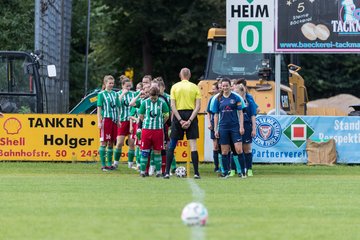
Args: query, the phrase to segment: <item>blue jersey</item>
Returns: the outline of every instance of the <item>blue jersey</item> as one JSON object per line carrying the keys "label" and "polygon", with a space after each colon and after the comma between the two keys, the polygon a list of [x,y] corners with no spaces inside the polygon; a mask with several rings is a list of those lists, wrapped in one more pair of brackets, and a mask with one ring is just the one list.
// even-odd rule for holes
{"label": "blue jersey", "polygon": [[242,110],[244,105],[242,104],[241,97],[237,94],[236,94],[232,92],[231,93],[228,97],[222,96],[219,100],[218,97],[214,97],[214,103],[213,107],[214,113],[219,113],[219,128],[224,129],[232,129],[237,128],[238,130],[239,126],[240,128],[239,121],[238,111]]}
{"label": "blue jersey", "polygon": [[[209,107],[208,107],[210,112],[214,113],[214,105],[215,99],[217,99],[219,95],[219,93],[217,93],[217,94],[213,96],[210,100]],[[241,101],[241,104],[242,106],[246,106],[244,101],[242,97],[237,93],[233,91],[230,93],[232,93],[239,97]]]}
{"label": "blue jersey", "polygon": [[214,124],[214,113],[211,111],[210,106],[212,99],[213,101],[214,96],[212,96],[209,100],[207,107],[207,110],[206,110],[210,115],[210,121],[213,126]]}
{"label": "blue jersey", "polygon": [[245,101],[246,107],[243,111],[244,115],[244,122],[251,122],[251,118],[252,116],[256,116],[256,113],[258,106],[255,102],[252,96],[248,93],[246,93],[245,97]]}

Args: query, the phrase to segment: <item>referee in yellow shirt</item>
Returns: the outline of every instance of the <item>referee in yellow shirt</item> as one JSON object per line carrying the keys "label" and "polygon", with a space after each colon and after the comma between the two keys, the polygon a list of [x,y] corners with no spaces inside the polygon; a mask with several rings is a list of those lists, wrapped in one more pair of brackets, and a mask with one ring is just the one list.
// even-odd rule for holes
{"label": "referee in yellow shirt", "polygon": [[179,74],[181,81],[173,85],[170,92],[171,103],[171,107],[173,114],[169,147],[167,153],[166,170],[164,178],[169,179],[170,177],[169,173],[172,161],[173,161],[174,153],[178,140],[182,140],[185,132],[190,145],[191,153],[191,158],[194,169],[194,179],[200,179],[198,167],[199,160],[196,141],[199,137],[199,132],[197,115],[200,109],[200,104],[201,96],[200,91],[197,85],[189,81],[191,74],[190,70],[187,68],[182,68]]}

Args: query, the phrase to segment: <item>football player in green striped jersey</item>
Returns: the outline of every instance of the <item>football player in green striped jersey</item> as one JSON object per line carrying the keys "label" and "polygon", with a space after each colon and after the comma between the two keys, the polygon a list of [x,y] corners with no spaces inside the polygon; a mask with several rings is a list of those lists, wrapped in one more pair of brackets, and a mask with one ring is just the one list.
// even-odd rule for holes
{"label": "football player in green striped jersey", "polygon": [[161,151],[163,148],[164,140],[164,136],[163,129],[164,123],[169,117],[169,109],[167,105],[164,101],[159,99],[159,94],[160,92],[158,87],[154,86],[150,88],[149,93],[150,97],[144,100],[141,104],[139,111],[139,116],[143,123],[141,137],[141,148],[142,150],[140,175],[145,178],[145,172],[151,148],[154,152],[154,158],[156,169],[156,177],[161,177]]}
{"label": "football player in green striped jersey", "polygon": [[[171,126],[171,122],[170,120],[171,118],[169,117],[168,121],[165,122],[164,127],[164,135],[165,139],[164,144],[164,150],[162,150],[162,169],[163,173],[165,173],[166,163],[166,151],[168,150],[169,136],[169,130]],[[168,104],[169,110],[169,116],[171,116],[171,109],[170,102],[171,104],[170,95],[165,92],[166,87],[164,81],[162,77],[159,77],[155,79],[159,82],[158,83],[160,91],[160,95],[159,96],[163,98],[166,102]],[[176,167],[176,163],[175,154],[171,166],[171,172],[174,173],[175,173]]]}
{"label": "football player in green striped jersey", "polygon": [[130,133],[130,107],[131,109],[130,103],[134,96],[132,91],[130,91],[132,85],[131,80],[124,76],[120,77],[122,88],[117,94],[120,101],[119,117],[120,125],[118,129],[117,140],[116,147],[114,155],[115,160],[114,163],[114,167],[117,168],[119,163],[120,158],[122,153],[122,148],[124,145],[125,137],[128,137],[128,143],[129,147],[128,156],[128,168],[132,168],[134,156],[135,155],[134,146],[134,139],[131,138]]}
{"label": "football player in green striped jersey", "polygon": [[[134,107],[137,109],[139,109],[142,102],[149,97],[150,83],[145,83],[147,82],[143,83],[143,87],[139,94],[133,98],[131,102],[130,101],[130,106]],[[140,138],[141,134],[142,125],[142,121],[141,118],[138,124],[138,127],[137,132],[138,130],[137,138]],[[148,176],[150,165],[151,164],[147,164],[146,167],[146,173]],[[144,76],[143,81],[145,78]],[[140,141],[141,143],[141,138]],[[141,160],[141,155],[140,158]],[[155,170],[155,165],[154,168]],[[149,157],[150,159],[150,156]]]}
{"label": "football player in green striped jersey", "polygon": [[[136,106],[131,106],[131,104],[130,103],[131,108],[130,113],[130,120],[134,122],[130,126],[130,130],[132,138],[136,141],[134,142],[135,150],[135,155],[136,163],[137,167],[132,167],[140,172],[140,159],[141,151],[140,153],[141,133],[141,129],[139,126],[139,121],[138,112],[139,108],[134,107]],[[135,95],[140,94],[143,88],[143,84],[144,83],[140,82],[136,85],[136,90]]]}
{"label": "football player in green striped jersey", "polygon": [[[116,92],[112,91],[115,79],[109,75],[104,76],[104,89],[98,94],[97,103],[97,110],[98,126],[100,130],[100,143],[99,154],[101,163],[101,167],[103,171],[112,170],[112,166],[113,146],[116,140],[117,132],[117,128],[119,124],[119,110],[120,102],[118,98]],[[107,155],[107,165],[105,160]]]}

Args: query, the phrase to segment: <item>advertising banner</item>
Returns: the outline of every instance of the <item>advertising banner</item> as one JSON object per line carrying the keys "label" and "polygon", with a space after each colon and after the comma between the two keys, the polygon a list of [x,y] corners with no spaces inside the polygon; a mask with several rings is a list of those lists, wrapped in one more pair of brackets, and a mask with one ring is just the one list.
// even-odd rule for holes
{"label": "advertising banner", "polygon": [[359,23],[360,15],[360,0],[277,0],[277,15],[275,49],[276,52],[296,52],[300,53],[309,52],[327,52],[325,53],[337,52],[352,53],[360,51],[360,27]]}
{"label": "advertising banner", "polygon": [[334,139],[336,143],[337,159],[337,163],[356,164],[360,164],[360,153],[359,149],[360,143],[360,117],[345,117],[311,116],[257,116],[256,120],[257,124],[257,134],[253,141],[252,147],[253,155],[253,161],[260,163],[307,163],[306,143],[306,139],[310,139],[316,141],[326,141],[330,139]]}
{"label": "advertising banner", "polygon": [[226,16],[227,40],[226,44],[228,53],[274,53],[274,36],[275,20],[274,18],[275,14],[274,9],[275,5],[274,0],[226,0]]}
{"label": "advertising banner", "polygon": [[0,121],[0,160],[5,160],[9,161],[14,160],[19,161],[24,160],[47,161],[73,161],[77,160],[82,161],[93,161],[98,160],[99,134],[97,127],[96,116],[88,115],[61,115],[39,114],[6,114]]}
{"label": "advertising banner", "polygon": [[[98,153],[99,145],[99,130],[97,124],[97,115],[55,114],[4,114],[4,118],[0,118],[0,161],[99,161]],[[176,150],[176,157],[177,161],[185,161],[190,157],[188,141],[179,141]],[[199,158],[203,160],[204,144],[204,128],[203,124],[199,124],[200,132],[200,139],[198,142]],[[128,145],[127,140],[122,152],[121,161],[127,161]],[[204,122],[204,117],[200,116],[199,123]]]}

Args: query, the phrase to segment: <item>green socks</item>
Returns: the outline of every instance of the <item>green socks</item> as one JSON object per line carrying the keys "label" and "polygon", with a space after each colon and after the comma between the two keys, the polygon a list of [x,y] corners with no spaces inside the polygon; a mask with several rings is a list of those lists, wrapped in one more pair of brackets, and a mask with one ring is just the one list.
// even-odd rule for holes
{"label": "green socks", "polygon": [[130,149],[128,151],[128,162],[131,162],[132,163],[134,159],[135,153],[135,151]]}
{"label": "green socks", "polygon": [[106,154],[107,156],[107,166],[111,166],[112,164],[113,150],[113,148],[109,148],[108,146]]}
{"label": "green socks", "polygon": [[155,154],[154,152],[153,156],[154,154],[154,159],[155,167],[157,172],[161,170],[161,156],[160,152],[159,154]]}
{"label": "green socks", "polygon": [[148,161],[148,156],[146,156],[144,157],[142,153],[141,155],[140,166],[140,170],[143,172],[145,172],[147,163]]}
{"label": "green socks", "polygon": [[150,166],[154,166],[155,165],[154,160],[154,151],[151,151],[150,154]]}
{"label": "green socks", "polygon": [[236,169],[237,173],[241,173],[241,167],[239,162],[239,158],[238,155],[233,155],[234,160],[236,167]]}
{"label": "green socks", "polygon": [[135,154],[136,158],[136,162],[139,166],[140,164],[141,156],[141,152],[139,147],[136,147]]}
{"label": "green socks", "polygon": [[105,167],[105,154],[106,156],[105,146],[100,146],[99,149],[99,154],[102,168],[103,167]]}
{"label": "green socks", "polygon": [[114,152],[114,161],[118,161],[117,162],[120,160],[121,154],[121,149],[116,148]]}

